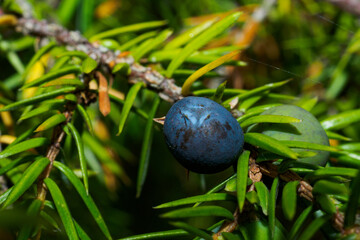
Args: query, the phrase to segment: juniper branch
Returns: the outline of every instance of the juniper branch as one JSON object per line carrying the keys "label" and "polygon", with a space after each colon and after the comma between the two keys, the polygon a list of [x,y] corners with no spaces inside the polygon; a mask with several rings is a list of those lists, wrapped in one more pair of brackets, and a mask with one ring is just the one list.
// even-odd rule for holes
{"label": "juniper branch", "polygon": [[175,84],[173,79],[166,78],[158,72],[148,67],[143,66],[135,62],[131,56],[127,57],[119,57],[120,51],[112,51],[95,43],[92,44],[77,31],[70,31],[59,25],[58,24],[50,23],[44,20],[38,20],[31,18],[19,18],[15,26],[17,31],[23,34],[43,38],[52,38],[56,40],[58,44],[66,46],[70,50],[82,51],[95,60],[104,67],[111,68],[119,63],[126,63],[130,65],[131,71],[129,78],[129,83],[135,83],[141,81],[145,83],[147,87],[158,92],[159,96],[164,100],[170,102],[176,101],[182,98],[181,93],[181,88]]}

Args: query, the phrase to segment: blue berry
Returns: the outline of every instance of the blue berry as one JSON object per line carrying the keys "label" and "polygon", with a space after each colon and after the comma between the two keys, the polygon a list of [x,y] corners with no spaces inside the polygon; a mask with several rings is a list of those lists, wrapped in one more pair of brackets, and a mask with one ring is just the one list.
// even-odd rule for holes
{"label": "blue berry", "polygon": [[174,104],[166,115],[164,126],[164,133],[167,145],[173,155],[183,166],[191,171],[199,173],[214,173],[222,171],[229,167],[236,161],[242,150],[244,142],[244,136],[241,127],[232,114],[219,104],[209,99],[201,97],[186,97]]}

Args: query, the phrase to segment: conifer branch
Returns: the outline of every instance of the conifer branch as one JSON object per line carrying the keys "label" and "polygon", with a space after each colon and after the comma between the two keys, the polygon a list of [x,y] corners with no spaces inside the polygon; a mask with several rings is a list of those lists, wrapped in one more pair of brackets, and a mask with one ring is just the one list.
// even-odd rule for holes
{"label": "conifer branch", "polygon": [[92,44],[77,31],[70,31],[59,25],[58,24],[50,23],[44,20],[40,21],[32,18],[19,18],[16,23],[16,30],[23,34],[43,38],[52,38],[56,40],[58,44],[66,46],[70,50],[82,51],[99,63],[102,66],[110,69],[119,63],[128,63],[132,71],[129,77],[129,83],[135,83],[141,81],[145,83],[147,87],[158,92],[159,96],[164,100],[170,102],[174,102],[182,98],[181,93],[181,88],[175,84],[173,79],[166,78],[158,72],[148,67],[146,67],[134,62],[134,60],[131,56],[127,57],[119,57],[120,51],[112,51],[104,47],[97,44],[96,42]]}

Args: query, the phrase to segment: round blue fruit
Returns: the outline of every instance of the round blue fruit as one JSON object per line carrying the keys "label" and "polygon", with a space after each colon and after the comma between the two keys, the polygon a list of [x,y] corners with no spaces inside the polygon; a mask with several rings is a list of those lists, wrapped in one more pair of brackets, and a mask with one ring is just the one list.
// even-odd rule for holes
{"label": "round blue fruit", "polygon": [[199,97],[186,97],[174,104],[166,115],[164,126],[164,133],[167,145],[173,155],[183,166],[191,171],[199,173],[216,173],[224,170],[233,164],[239,156],[242,150],[244,142],[244,136],[241,127],[232,114],[219,104],[207,98]]}

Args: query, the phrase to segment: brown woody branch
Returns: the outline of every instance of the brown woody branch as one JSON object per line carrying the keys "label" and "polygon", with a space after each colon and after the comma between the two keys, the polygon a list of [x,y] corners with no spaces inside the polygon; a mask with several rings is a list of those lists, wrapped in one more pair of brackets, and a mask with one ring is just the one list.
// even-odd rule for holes
{"label": "brown woody branch", "polygon": [[[231,232],[235,231],[238,225],[249,220],[252,216],[254,214],[251,214],[253,209],[253,206],[246,200],[243,207],[243,210],[240,214],[239,208],[237,207],[233,215],[234,216],[234,220],[230,222],[224,222],[218,232],[214,234],[212,236],[214,240],[218,240],[222,233],[225,232]],[[260,182],[262,179],[262,174],[259,166],[256,162],[256,160],[255,156],[250,156],[249,161],[249,168],[248,175],[250,179],[251,179],[253,183],[248,187],[247,192],[255,191],[255,187],[254,183],[256,182]]]}
{"label": "brown woody branch", "polygon": [[182,98],[181,93],[181,88],[176,85],[173,80],[165,77],[156,71],[148,67],[135,63],[133,57],[119,57],[120,51],[112,51],[102,46],[96,44],[92,44],[77,31],[70,31],[59,25],[42,20],[42,21],[30,18],[19,18],[16,24],[16,30],[24,34],[42,38],[54,38],[58,44],[66,46],[70,50],[82,51],[95,60],[104,67],[110,68],[119,63],[128,63],[131,69],[131,73],[129,78],[129,82],[134,83],[141,81],[145,83],[147,87],[156,91],[163,100],[170,102],[176,101]]}
{"label": "brown woody branch", "polygon": [[[44,183],[44,179],[45,179],[49,176],[55,160],[60,150],[60,145],[65,135],[65,133],[63,130],[61,125],[59,125],[54,129],[51,144],[48,148],[46,155],[46,156],[50,161],[50,163],[41,175],[38,180],[37,189],[37,198],[43,202],[45,201],[47,189]],[[72,111],[65,111],[64,114],[66,118],[66,123],[70,122],[72,115]]]}
{"label": "brown woody branch", "polygon": [[298,194],[302,197],[312,202],[314,199],[312,192],[312,186],[301,178],[301,177],[294,172],[293,172],[289,170],[283,173],[279,173],[277,166],[276,166],[269,162],[264,162],[259,166],[262,173],[273,178],[278,177],[284,181],[288,182],[293,181],[299,181],[298,190]]}
{"label": "brown woody branch", "polygon": [[[38,179],[37,184],[37,199],[39,199],[42,203],[42,208],[44,204],[44,203],[46,199],[47,192],[47,188],[44,182],[45,179],[50,175],[53,165],[54,162],[58,154],[59,154],[60,148],[61,143],[65,135],[65,133],[63,130],[61,125],[59,125],[54,128],[51,144],[48,148],[46,155],[46,156],[50,161],[50,163],[42,173]],[[72,117],[73,112],[68,110],[64,112],[64,114],[66,118],[66,123],[70,122]],[[41,228],[37,233],[36,238],[37,240],[40,239],[41,235]]]}
{"label": "brown woody branch", "polygon": [[[265,162],[260,164],[260,169],[262,173],[273,178],[278,177],[281,179],[286,182],[295,181],[299,181],[299,185],[298,186],[297,191],[300,197],[302,197],[312,202],[314,201],[314,197],[312,193],[313,187],[307,182],[302,179],[299,175],[294,172],[290,170],[286,171],[283,173],[279,173],[277,166],[276,166],[269,162]],[[334,228],[343,233],[344,233],[344,214],[341,212],[337,211],[333,216],[332,220],[332,224]]]}
{"label": "brown woody branch", "polygon": [[[294,172],[289,170],[283,173],[279,173],[278,168],[270,162],[256,163],[256,160],[252,155],[249,160],[249,178],[254,182],[258,182],[262,180],[262,176],[265,175],[274,178],[278,177],[286,182],[295,181],[299,181],[298,189],[297,190],[299,196],[304,198],[311,202],[315,201],[312,192],[312,186],[307,182],[302,179],[299,175]],[[242,214],[237,207],[234,213],[234,220],[230,222],[224,222],[219,231],[212,236],[214,240],[218,240],[223,232],[231,232],[235,231],[238,225],[242,222],[248,221],[253,218],[252,213],[253,207],[249,202],[245,201],[245,203]],[[340,232],[341,232],[343,236],[349,235],[351,233],[360,233],[360,227],[356,226],[349,229],[344,230],[344,214],[338,210],[332,217],[332,226]],[[255,190],[253,183],[248,189],[249,192]]]}

